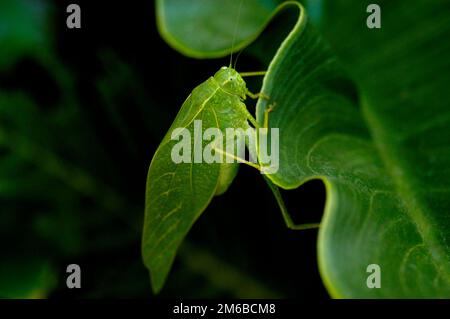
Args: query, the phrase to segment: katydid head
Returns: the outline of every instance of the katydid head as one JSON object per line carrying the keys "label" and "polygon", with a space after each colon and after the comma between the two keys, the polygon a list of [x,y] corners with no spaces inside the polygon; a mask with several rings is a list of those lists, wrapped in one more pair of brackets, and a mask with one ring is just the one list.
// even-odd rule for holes
{"label": "katydid head", "polygon": [[228,93],[239,96],[243,100],[246,98],[247,90],[245,82],[238,72],[234,69],[230,67],[226,67],[224,66],[214,75],[214,79],[219,83],[220,87]]}

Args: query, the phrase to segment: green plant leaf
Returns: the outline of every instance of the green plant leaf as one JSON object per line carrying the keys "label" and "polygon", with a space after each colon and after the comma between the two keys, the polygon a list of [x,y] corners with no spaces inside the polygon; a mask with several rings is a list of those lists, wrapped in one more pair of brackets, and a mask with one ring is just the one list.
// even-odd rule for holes
{"label": "green plant leaf", "polygon": [[[364,5],[351,7],[360,12],[359,21],[368,39],[366,44],[377,45],[383,55],[358,56],[362,64],[373,63],[370,67],[358,67],[359,105],[344,99],[340,88],[338,96],[332,92],[344,81],[333,80],[333,60],[317,53],[304,30],[301,37],[287,38],[284,45],[272,62],[262,90],[280,104],[279,108],[272,114],[270,126],[280,128],[281,149],[280,154],[280,169],[271,179],[277,184],[287,189],[295,188],[312,178],[322,178],[327,186],[327,205],[319,234],[319,264],[324,282],[333,296],[346,297],[450,297],[450,279],[449,246],[445,239],[449,237],[448,208],[448,170],[450,135],[442,130],[448,125],[449,111],[445,98],[435,99],[433,95],[441,91],[449,83],[448,72],[442,76],[430,78],[434,70],[448,69],[448,62],[442,59],[450,47],[440,40],[448,37],[450,29],[442,27],[449,18],[435,14],[449,10],[443,2],[430,9],[428,3],[408,11],[407,19],[402,19],[406,6],[390,6],[396,13],[384,18],[383,27],[389,30],[407,28],[409,22],[416,21],[417,30],[432,29],[434,33],[417,33],[413,42],[411,32],[397,33],[396,43],[392,43],[387,36],[371,35],[364,26],[365,9]],[[366,284],[368,274],[366,270],[369,264],[380,265],[382,273],[382,289],[370,289]],[[260,115],[266,101],[259,101]],[[297,63],[299,55],[304,58],[303,62]],[[355,60],[347,60],[348,65],[353,64]],[[432,23],[427,16],[434,18]]]}
{"label": "green plant leaf", "polygon": [[[272,39],[288,34],[273,58],[260,51],[261,60],[271,61],[261,89],[272,101],[258,100],[257,119],[262,122],[262,114],[268,103],[276,102],[276,108],[271,114],[269,125],[280,129],[280,169],[276,174],[268,176],[276,185],[286,189],[294,189],[311,179],[318,178],[324,181],[327,191],[327,201],[318,239],[319,267],[326,287],[333,297],[450,297],[450,224],[448,215],[450,170],[450,114],[448,85],[450,81],[450,44],[447,40],[450,35],[449,3],[445,1],[418,1],[413,3],[386,1],[379,1],[383,13],[381,30],[369,30],[366,26],[368,1],[328,1],[323,5],[319,28],[332,44],[331,49],[308,21],[304,11],[297,3],[287,2],[277,9],[276,20],[260,38],[265,43],[278,43]],[[367,266],[377,264],[381,269],[381,289],[369,289]],[[197,57],[215,57],[216,48],[212,45]],[[340,59],[355,82],[355,86],[348,80],[336,56]],[[255,23],[250,34],[259,34],[264,23]],[[197,27],[197,35],[209,26],[205,24]],[[217,33],[204,43],[217,42]],[[182,46],[177,46],[184,54],[191,54]],[[291,23],[293,14],[297,20],[293,28]],[[191,1],[193,8],[201,2]]]}
{"label": "green plant leaf", "polygon": [[[383,270],[383,288],[372,292],[360,292],[345,283],[343,279],[351,273],[351,269],[340,275],[334,268],[344,268],[345,264],[335,252],[337,248],[332,240],[338,236],[338,223],[330,222],[330,233],[322,232],[321,245],[322,266],[331,281],[343,295],[419,297],[450,297],[450,247],[448,241],[450,234],[449,210],[450,154],[450,115],[449,102],[450,64],[448,59],[450,44],[446,40],[450,35],[449,1],[417,1],[408,4],[400,1],[377,1],[382,9],[382,28],[378,30],[357,27],[365,22],[367,15],[364,10],[370,1],[341,2],[328,3],[327,14],[323,21],[324,34],[329,38],[347,68],[353,73],[361,91],[361,114],[371,134],[371,140],[384,166],[384,174],[392,183],[392,190],[385,192],[373,190],[369,200],[369,207],[364,215],[364,224],[355,222],[346,241],[358,240],[365,243],[353,252],[354,256],[366,255],[366,261],[378,259]],[[347,23],[338,25],[335,17],[351,6],[355,12]],[[349,41],[335,41],[351,30],[357,30]],[[350,219],[351,214],[341,213],[342,218]],[[363,229],[359,235],[357,229]]]}
{"label": "green plant leaf", "polygon": [[[176,0],[156,0],[157,24],[160,33],[167,43],[177,50],[188,56],[199,58],[209,58],[225,56],[229,54],[234,41],[234,51],[240,50],[254,40],[262,30],[262,26],[267,23],[272,12],[276,5],[275,0],[247,0],[243,2],[239,0],[224,1],[219,5],[215,1],[203,0],[198,0],[191,2]],[[239,14],[239,22],[235,18]]]}

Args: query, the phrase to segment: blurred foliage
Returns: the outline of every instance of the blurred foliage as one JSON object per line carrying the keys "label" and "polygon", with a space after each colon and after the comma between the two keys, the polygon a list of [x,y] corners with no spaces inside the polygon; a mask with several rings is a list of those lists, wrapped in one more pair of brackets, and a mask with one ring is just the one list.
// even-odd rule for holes
{"label": "blurred foliage", "polygon": [[[4,70],[24,56],[29,55],[39,56],[44,54],[49,51],[52,40],[50,32],[50,26],[49,7],[47,2],[41,0],[33,1],[17,1],[5,0],[0,3],[0,41],[2,48],[0,58],[0,70]],[[26,23],[17,23],[20,21],[26,21]]]}
{"label": "blurred foliage", "polygon": [[[107,250],[119,245],[125,245],[139,236],[138,217],[139,208],[126,202],[113,186],[114,168],[83,108],[75,87],[76,77],[63,63],[58,56],[53,40],[55,29],[54,5],[47,1],[8,1],[0,3],[0,66],[2,70],[0,92],[0,189],[1,213],[0,217],[2,257],[0,272],[0,295],[8,297],[46,297],[55,286],[56,269],[65,270],[60,264],[90,250],[102,249]],[[136,212],[134,216],[125,220],[125,226],[133,230],[118,235],[107,241],[101,236],[109,224],[117,217],[123,222],[122,213],[127,211]],[[103,90],[104,106],[113,112],[114,90]],[[124,87],[128,70],[121,61],[112,61],[111,69],[123,67],[118,74],[124,73],[118,86]],[[99,87],[111,80],[106,76],[99,80]]]}

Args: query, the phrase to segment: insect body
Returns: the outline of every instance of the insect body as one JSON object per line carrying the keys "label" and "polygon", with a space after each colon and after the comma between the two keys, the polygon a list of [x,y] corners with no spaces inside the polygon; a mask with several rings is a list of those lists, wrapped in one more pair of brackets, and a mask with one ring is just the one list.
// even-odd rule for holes
{"label": "insect body", "polygon": [[213,197],[226,191],[237,172],[238,163],[197,163],[194,154],[196,149],[201,149],[206,146],[197,144],[207,142],[194,139],[191,144],[193,151],[189,163],[176,163],[171,160],[171,153],[177,141],[172,139],[174,131],[180,128],[184,128],[191,132],[195,131],[196,122],[200,120],[204,129],[211,128],[216,128],[223,132],[228,128],[247,130],[252,128],[249,123],[258,128],[257,122],[249,112],[243,102],[250,93],[246,87],[246,83],[238,72],[230,67],[222,67],[216,74],[195,88],[183,104],[176,118],[156,152],[150,166],[147,179],[146,202],[142,250],[145,264],[150,269],[153,289],[155,292],[159,291],[164,282],[177,251],[179,245],[195,221],[207,206]]}

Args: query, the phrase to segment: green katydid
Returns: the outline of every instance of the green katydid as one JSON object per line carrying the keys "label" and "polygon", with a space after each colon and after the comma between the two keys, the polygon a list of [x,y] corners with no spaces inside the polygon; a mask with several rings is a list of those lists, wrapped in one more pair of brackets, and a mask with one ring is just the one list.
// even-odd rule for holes
{"label": "green katydid", "polygon": [[240,128],[246,131],[249,127],[249,120],[256,128],[257,122],[248,111],[243,101],[248,93],[245,83],[240,74],[230,67],[223,67],[215,75],[195,88],[183,104],[171,127],[154,155],[150,166],[147,180],[146,203],[142,250],[145,263],[152,273],[152,284],[155,291],[160,289],[167,274],[168,270],[167,264],[171,264],[178,246],[194,222],[209,203],[213,196],[225,192],[237,172],[238,163],[180,163],[176,164],[171,159],[171,152],[177,141],[171,140],[172,132],[178,128],[186,128],[190,131],[194,132],[194,120],[201,119],[204,127],[216,127],[223,131],[227,128]]}
{"label": "green katydid", "polygon": [[[249,122],[256,128],[260,127],[256,120],[248,111],[243,101],[249,96],[257,98],[264,95],[250,93],[241,75],[234,69],[230,67],[222,67],[215,75],[195,88],[183,104],[171,127],[161,143],[154,156],[150,166],[147,181],[145,216],[142,249],[145,264],[151,272],[153,291],[160,291],[174,258],[178,247],[193,224],[207,206],[213,197],[226,191],[236,174],[239,161],[258,167],[241,158],[236,158],[237,163],[182,163],[174,163],[171,159],[171,153],[174,146],[177,142],[171,138],[174,130],[181,127],[194,132],[194,122],[197,118],[202,120],[204,127],[214,127],[223,131],[227,128],[233,128],[246,130],[250,128]],[[288,228],[301,229],[317,227],[315,224],[295,225],[289,216],[277,188],[269,179],[265,177],[279,204]],[[272,109],[268,108],[265,113],[264,127],[268,125],[268,115]],[[223,156],[233,156],[228,153]],[[243,75],[252,75],[257,73]]]}

